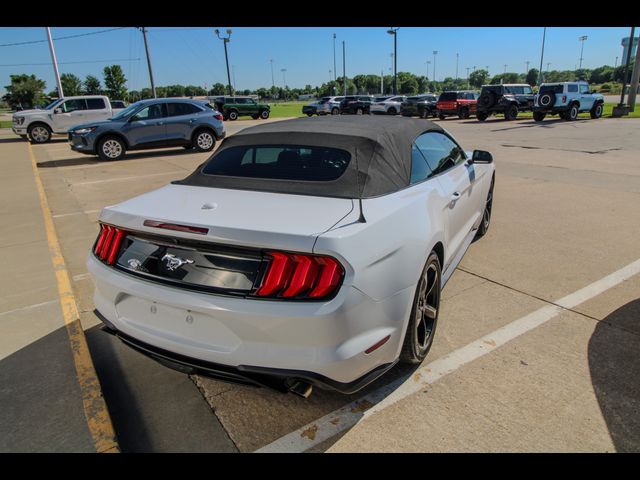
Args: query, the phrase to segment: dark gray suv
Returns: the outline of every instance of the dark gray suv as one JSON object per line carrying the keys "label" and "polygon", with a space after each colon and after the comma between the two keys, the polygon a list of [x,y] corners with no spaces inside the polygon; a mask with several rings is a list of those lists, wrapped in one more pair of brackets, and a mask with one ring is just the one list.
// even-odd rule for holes
{"label": "dark gray suv", "polygon": [[225,137],[222,114],[205,101],[173,98],[145,100],[134,103],[110,119],[74,126],[68,130],[68,139],[72,150],[91,155],[97,155],[104,160],[117,160],[122,158],[127,150],[134,150],[181,146],[188,149],[193,148],[201,152],[213,150],[216,141]]}

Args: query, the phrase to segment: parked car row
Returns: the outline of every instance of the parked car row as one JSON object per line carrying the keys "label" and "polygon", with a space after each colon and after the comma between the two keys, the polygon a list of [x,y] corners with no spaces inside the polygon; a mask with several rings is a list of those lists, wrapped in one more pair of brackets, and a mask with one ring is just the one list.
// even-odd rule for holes
{"label": "parked car row", "polygon": [[[504,84],[483,86],[480,92],[465,90],[444,92],[437,97],[433,94],[428,94],[413,96],[392,95],[375,97],[368,95],[357,95],[341,97],[323,97],[320,101],[304,106],[302,112],[309,116],[327,114],[379,114],[411,116],[417,116],[421,118],[437,117],[442,120],[449,116],[456,116],[464,120],[475,115],[478,121],[484,121],[492,115],[502,114],[506,120],[515,120],[520,112],[532,111],[535,121],[542,121],[548,115],[557,115],[566,120],[575,120],[580,112],[589,112],[592,119],[601,118],[604,108],[604,97],[600,94],[590,92],[588,82],[569,82],[542,84],[537,95],[529,84]],[[321,102],[333,102],[330,110],[320,110],[319,106]]]}

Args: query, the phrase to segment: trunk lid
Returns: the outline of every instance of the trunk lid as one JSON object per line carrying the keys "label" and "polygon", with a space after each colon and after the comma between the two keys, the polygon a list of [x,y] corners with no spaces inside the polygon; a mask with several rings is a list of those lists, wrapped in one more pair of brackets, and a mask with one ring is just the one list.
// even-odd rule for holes
{"label": "trunk lid", "polygon": [[[286,194],[278,193],[200,187],[170,184],[116,205],[104,208],[100,216],[100,221],[121,227],[127,230],[241,247],[311,252],[317,236],[329,229],[352,211],[353,201],[348,199]],[[168,230],[144,225],[145,220],[207,228],[208,232],[204,234]]]}

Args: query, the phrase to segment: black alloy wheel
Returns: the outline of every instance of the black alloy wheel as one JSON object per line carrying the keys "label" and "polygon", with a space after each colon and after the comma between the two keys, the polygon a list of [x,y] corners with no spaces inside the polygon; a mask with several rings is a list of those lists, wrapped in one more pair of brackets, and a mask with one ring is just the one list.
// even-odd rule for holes
{"label": "black alloy wheel", "polygon": [[427,355],[432,345],[437,323],[439,309],[441,289],[441,268],[439,258],[436,252],[432,251],[422,272],[417,288],[400,357],[402,362],[412,364],[420,364]]}
{"label": "black alloy wheel", "polygon": [[492,211],[493,193],[494,189],[495,177],[492,179],[490,187],[486,201],[482,221],[477,231],[476,235],[476,239],[481,237],[485,235],[489,228],[491,219]]}

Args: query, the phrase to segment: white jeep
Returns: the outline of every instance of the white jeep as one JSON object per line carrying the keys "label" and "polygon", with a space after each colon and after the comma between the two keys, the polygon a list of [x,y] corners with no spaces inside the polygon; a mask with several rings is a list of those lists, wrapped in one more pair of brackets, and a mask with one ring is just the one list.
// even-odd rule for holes
{"label": "white jeep", "polygon": [[571,121],[575,120],[580,112],[589,112],[592,119],[596,119],[601,117],[604,109],[604,97],[600,94],[591,92],[588,83],[583,81],[576,82],[546,83],[541,84],[538,94],[535,97],[533,108],[534,121],[543,121],[547,114],[552,115],[558,114],[562,119]]}
{"label": "white jeep", "polygon": [[33,143],[47,143],[51,138],[52,134],[66,134],[70,128],[78,124],[109,119],[123,109],[113,107],[107,96],[92,95],[90,96],[75,96],[62,98],[54,101],[42,109],[25,110],[17,112],[13,115],[12,131],[23,138],[28,138]]}

